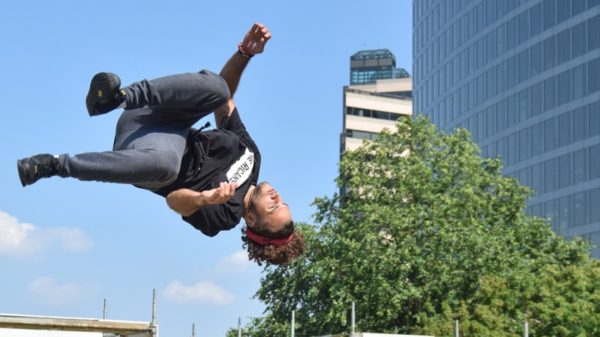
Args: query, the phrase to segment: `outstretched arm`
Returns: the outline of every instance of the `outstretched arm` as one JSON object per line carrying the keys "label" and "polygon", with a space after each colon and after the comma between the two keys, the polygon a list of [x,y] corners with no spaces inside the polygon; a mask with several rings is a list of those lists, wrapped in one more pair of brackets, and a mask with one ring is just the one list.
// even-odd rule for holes
{"label": "outstretched arm", "polygon": [[[257,54],[262,53],[267,42],[272,37],[269,31],[263,24],[255,23],[247,33],[242,41],[238,46],[238,50],[226,63],[220,73],[220,75],[226,82],[230,91],[230,99],[215,111],[215,117],[218,127],[224,126],[235,107],[233,97],[236,91],[243,71],[247,65],[251,57]],[[235,194],[235,191],[238,187],[236,183],[230,183],[222,182],[220,187],[205,191],[195,191],[190,189],[184,188],[173,191],[167,197],[167,203],[171,209],[185,217],[190,216],[203,207],[207,205],[212,205],[223,204],[230,200]]]}
{"label": "outstretched arm", "polygon": [[266,44],[271,37],[271,34],[265,26],[259,23],[255,23],[246,34],[243,40],[238,46],[238,51],[234,53],[221,70],[220,75],[226,82],[230,91],[230,98],[227,103],[215,110],[215,118],[217,123],[217,127],[222,127],[229,116],[235,107],[235,104],[233,99],[234,95],[237,90],[241,76],[251,57],[255,55],[263,52]]}

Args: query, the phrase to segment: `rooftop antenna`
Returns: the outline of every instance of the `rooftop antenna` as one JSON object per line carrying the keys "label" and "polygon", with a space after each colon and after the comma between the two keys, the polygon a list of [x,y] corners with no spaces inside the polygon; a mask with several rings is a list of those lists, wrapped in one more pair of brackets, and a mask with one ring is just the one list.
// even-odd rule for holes
{"label": "rooftop antenna", "polygon": [[355,332],[355,303],[353,300],[352,304],[351,315],[351,333],[354,334]]}
{"label": "rooftop antenna", "polygon": [[156,290],[157,289],[153,288],[152,309],[152,319],[150,325],[154,334],[154,336],[158,336],[158,329],[156,317],[156,306],[157,302],[156,295]]}
{"label": "rooftop antenna", "polygon": [[291,321],[291,337],[294,337],[295,335],[295,310],[292,310]]}

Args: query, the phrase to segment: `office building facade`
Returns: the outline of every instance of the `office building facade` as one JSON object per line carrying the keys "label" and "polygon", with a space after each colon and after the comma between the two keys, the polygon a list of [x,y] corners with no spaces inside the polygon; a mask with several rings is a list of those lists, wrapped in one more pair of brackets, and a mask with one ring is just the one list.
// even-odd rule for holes
{"label": "office building facade", "polygon": [[407,71],[401,68],[396,68],[395,57],[389,50],[385,49],[359,51],[350,57],[350,85],[343,88],[343,127],[340,139],[340,154],[359,147],[364,140],[374,140],[383,129],[394,130],[396,121],[399,118],[412,116],[412,81]]}
{"label": "office building facade", "polygon": [[[568,238],[580,236],[600,246],[600,0],[413,0],[413,56],[414,112],[427,114],[434,123],[449,132],[458,127],[469,129],[472,137],[479,145],[483,156],[503,158],[504,174],[514,177],[534,190],[534,195],[527,201],[529,214],[549,218],[555,231]],[[591,254],[600,258],[600,249],[594,248]]]}

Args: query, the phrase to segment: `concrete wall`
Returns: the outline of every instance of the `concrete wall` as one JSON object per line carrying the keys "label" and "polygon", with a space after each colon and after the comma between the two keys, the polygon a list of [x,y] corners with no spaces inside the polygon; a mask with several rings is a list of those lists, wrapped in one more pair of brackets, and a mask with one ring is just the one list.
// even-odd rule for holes
{"label": "concrete wall", "polygon": [[18,329],[14,329],[0,328],[0,336],[3,337],[101,337],[104,335],[102,333],[94,332],[81,332],[59,331],[40,330]]}

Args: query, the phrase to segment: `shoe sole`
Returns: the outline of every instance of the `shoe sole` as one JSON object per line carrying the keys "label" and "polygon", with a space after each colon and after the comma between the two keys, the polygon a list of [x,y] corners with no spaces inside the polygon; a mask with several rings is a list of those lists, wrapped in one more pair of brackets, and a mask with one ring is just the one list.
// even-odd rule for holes
{"label": "shoe sole", "polygon": [[97,73],[91,80],[90,87],[88,93],[86,97],[86,105],[88,112],[90,116],[94,116],[106,113],[107,111],[102,112],[96,111],[96,107],[95,103],[103,98],[97,98],[102,97],[108,94],[112,86],[114,85],[118,88],[120,88],[120,78],[115,74],[106,72]]}
{"label": "shoe sole", "polygon": [[28,177],[26,172],[28,171],[28,166],[25,162],[24,160],[18,160],[17,163],[17,167],[20,180],[23,187],[24,187],[30,184],[29,181]]}

